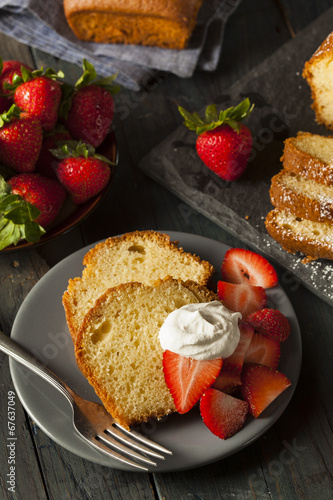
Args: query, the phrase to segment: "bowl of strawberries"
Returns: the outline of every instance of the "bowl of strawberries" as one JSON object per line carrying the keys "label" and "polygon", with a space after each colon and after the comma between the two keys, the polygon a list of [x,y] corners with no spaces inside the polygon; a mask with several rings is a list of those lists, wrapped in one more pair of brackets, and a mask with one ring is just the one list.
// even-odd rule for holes
{"label": "bowl of strawberries", "polygon": [[0,252],[8,252],[23,249],[49,242],[75,227],[90,215],[104,197],[110,185],[118,160],[115,136],[111,129],[114,113],[113,95],[120,89],[114,84],[115,75],[98,80],[94,67],[87,61],[83,59],[83,73],[74,86],[63,82],[64,75],[61,71],[57,73],[51,69],[33,70],[18,61],[4,61],[0,59]]}

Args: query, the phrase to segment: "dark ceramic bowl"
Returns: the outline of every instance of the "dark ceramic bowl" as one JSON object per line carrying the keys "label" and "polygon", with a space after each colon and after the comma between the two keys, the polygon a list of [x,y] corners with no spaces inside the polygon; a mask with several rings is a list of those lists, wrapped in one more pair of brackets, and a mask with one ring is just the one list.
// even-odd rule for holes
{"label": "dark ceramic bowl", "polygon": [[111,173],[110,179],[107,186],[97,195],[82,205],[74,205],[68,196],[65,203],[56,219],[37,243],[30,243],[25,240],[19,241],[16,246],[11,245],[1,250],[0,254],[22,250],[37,247],[58,238],[79,225],[96,209],[106,194],[111,184],[112,180],[118,160],[118,152],[115,137],[112,131],[98,149],[97,152],[107,157],[115,165],[110,165]]}

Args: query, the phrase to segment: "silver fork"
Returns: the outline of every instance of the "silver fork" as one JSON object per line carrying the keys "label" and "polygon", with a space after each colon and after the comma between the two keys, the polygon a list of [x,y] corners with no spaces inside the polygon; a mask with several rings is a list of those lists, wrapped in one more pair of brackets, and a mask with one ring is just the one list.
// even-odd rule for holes
{"label": "silver fork", "polygon": [[65,396],[71,405],[73,412],[72,419],[74,427],[81,437],[94,448],[113,459],[141,470],[148,471],[148,466],[157,466],[156,462],[149,457],[165,460],[164,454],[172,455],[172,452],[135,431],[129,431],[120,426],[105,409],[101,404],[88,401],[80,397],[71,389],[56,375],[31,354],[0,331],[0,350],[28,368],[48,382]]}

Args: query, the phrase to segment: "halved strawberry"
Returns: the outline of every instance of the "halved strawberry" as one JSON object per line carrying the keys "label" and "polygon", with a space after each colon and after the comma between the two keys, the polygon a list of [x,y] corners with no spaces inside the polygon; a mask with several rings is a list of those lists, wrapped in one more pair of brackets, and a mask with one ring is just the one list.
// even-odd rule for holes
{"label": "halved strawberry", "polygon": [[248,411],[248,403],[242,400],[229,395],[215,389],[210,388],[205,392],[200,401],[200,411],[204,423],[213,434],[223,439],[229,438],[238,432],[244,425]]}
{"label": "halved strawberry", "polygon": [[244,365],[242,373],[242,382],[241,391],[243,399],[249,403],[249,412],[256,418],[284,391],[291,385],[291,381],[282,373],[267,366],[249,363],[250,364]]}
{"label": "halved strawberry", "polygon": [[220,372],[216,379],[210,387],[223,392],[228,393],[232,392],[242,384],[241,380],[241,376],[240,372],[236,370],[232,370],[231,368],[225,368],[223,363],[223,365]]}
{"label": "halved strawberry", "polygon": [[251,313],[263,308],[267,305],[267,296],[264,288],[260,286],[254,286],[246,284],[235,284],[224,281],[219,281],[218,284],[217,290],[219,298],[224,304],[228,308],[233,311],[241,312],[243,318],[245,318]]}
{"label": "halved strawberry", "polygon": [[224,358],[222,370],[225,368],[236,372],[240,374],[243,366],[244,358],[245,354],[248,350],[254,333],[254,329],[249,325],[242,321],[239,323],[240,335],[240,339],[237,347],[231,356]]}
{"label": "halved strawberry", "polygon": [[223,361],[222,358],[201,361],[179,355],[168,350],[163,353],[163,369],[166,383],[174,400],[177,411],[182,414],[188,412],[200,398],[205,391],[215,380],[221,369]]}
{"label": "halved strawberry", "polygon": [[289,337],[291,329],[291,325],[286,317],[281,311],[273,309],[267,308],[263,309],[250,314],[247,318],[247,322],[258,332],[280,342],[285,341]]}
{"label": "halved strawberry", "polygon": [[259,333],[254,332],[253,336],[247,351],[246,352],[244,358],[244,363],[255,363],[264,365],[276,370],[278,366],[280,358],[281,350],[281,346],[279,342]]}
{"label": "halved strawberry", "polygon": [[261,286],[265,288],[269,288],[277,285],[278,281],[277,273],[271,264],[262,256],[252,251],[240,248],[231,248],[226,253],[221,268],[222,280],[237,284],[244,283],[255,286]]}

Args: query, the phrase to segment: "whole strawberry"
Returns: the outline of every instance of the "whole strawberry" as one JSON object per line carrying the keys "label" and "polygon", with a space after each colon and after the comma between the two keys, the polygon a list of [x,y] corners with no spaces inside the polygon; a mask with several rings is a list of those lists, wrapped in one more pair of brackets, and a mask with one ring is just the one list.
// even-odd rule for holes
{"label": "whole strawberry", "polygon": [[101,192],[108,183],[111,175],[110,165],[113,164],[108,159],[95,153],[95,149],[90,145],[74,141],[70,141],[59,149],[51,151],[59,160],[56,172],[60,182],[71,196],[72,200],[75,204],[80,204],[84,203],[94,196]]}
{"label": "whole strawberry", "polygon": [[84,60],[83,63],[84,72],[81,78],[76,82],[75,87],[71,87],[67,85],[63,87],[63,98],[60,113],[61,120],[70,133],[74,140],[78,140],[91,145],[96,148],[103,142],[110,129],[114,114],[114,103],[112,95],[119,90],[113,83],[115,76],[105,78],[92,83],[96,77],[96,72],[94,68],[88,61]]}
{"label": "whole strawberry", "polygon": [[15,104],[21,109],[38,118],[41,122],[42,126],[45,131],[49,131],[54,128],[58,118],[59,107],[62,95],[60,85],[55,79],[63,76],[62,71],[56,74],[52,69],[48,69],[43,75],[43,70],[30,71],[22,67],[22,77],[13,77],[14,99]]}
{"label": "whole strawberry", "polygon": [[42,127],[40,121],[36,118],[26,113],[22,113],[14,103],[7,112],[0,115],[0,161],[19,172],[29,172],[33,171],[41,148],[42,140]]}
{"label": "whole strawberry", "polygon": [[56,218],[66,198],[66,193],[64,189],[58,181],[48,178],[36,173],[23,173],[10,178],[8,182],[12,189],[12,193],[19,195],[26,201],[40,210],[40,215],[34,220],[43,227],[49,226]]}
{"label": "whole strawberry", "polygon": [[253,109],[248,98],[235,107],[231,107],[224,111],[218,113],[215,105],[208,106],[205,113],[205,118],[203,119],[196,113],[191,114],[179,106],[179,111],[185,119],[184,124],[191,130],[195,130],[198,135],[196,142],[196,149],[199,156],[205,165],[223,179],[227,181],[233,181],[239,178],[245,171],[251,152],[253,140],[251,132],[249,128],[240,122],[248,116]]}
{"label": "whole strawberry", "polygon": [[11,87],[13,80],[14,75],[21,77],[22,75],[21,66],[31,71],[31,68],[25,64],[20,62],[16,60],[9,60],[3,61],[0,57],[0,92],[3,96],[4,93],[12,102],[13,98],[11,89],[7,87]]}

